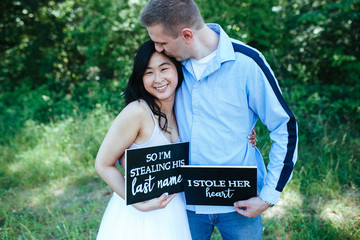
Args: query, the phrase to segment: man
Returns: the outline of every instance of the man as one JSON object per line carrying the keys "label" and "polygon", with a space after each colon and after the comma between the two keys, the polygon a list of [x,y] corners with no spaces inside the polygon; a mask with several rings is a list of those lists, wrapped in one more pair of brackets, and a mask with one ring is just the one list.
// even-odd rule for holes
{"label": "man", "polygon": [[[218,206],[187,206],[190,228],[193,239],[210,239],[214,224],[219,230],[224,239],[261,239],[262,232],[261,213],[278,202],[281,192],[292,176],[293,169],[297,156],[297,124],[294,116],[285,102],[273,73],[261,53],[239,41],[229,38],[219,25],[213,24],[205,24],[196,3],[192,0],[150,0],[142,12],[140,18],[141,22],[147,29],[150,37],[155,43],[156,51],[164,52],[182,62],[184,75],[184,80],[177,93],[175,108],[181,141],[190,141],[190,165],[219,165],[258,166],[258,196],[244,201],[238,201],[234,203],[234,207]],[[269,157],[270,161],[267,167],[267,173],[260,152],[248,143],[247,136],[255,125],[258,118],[264,123],[271,132],[270,136],[273,142]]]}

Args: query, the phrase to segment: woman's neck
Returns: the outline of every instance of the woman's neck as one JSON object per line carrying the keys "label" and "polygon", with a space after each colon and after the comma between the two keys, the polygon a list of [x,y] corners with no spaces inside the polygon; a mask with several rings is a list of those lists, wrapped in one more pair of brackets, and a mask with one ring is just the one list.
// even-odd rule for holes
{"label": "woman's neck", "polygon": [[172,100],[166,100],[160,101],[158,99],[157,103],[160,108],[160,111],[165,114],[168,119],[171,119],[174,115],[174,99],[170,99]]}

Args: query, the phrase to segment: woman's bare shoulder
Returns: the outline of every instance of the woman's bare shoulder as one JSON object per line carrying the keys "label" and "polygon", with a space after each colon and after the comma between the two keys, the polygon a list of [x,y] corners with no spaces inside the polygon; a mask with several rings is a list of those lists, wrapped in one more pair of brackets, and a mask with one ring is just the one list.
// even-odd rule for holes
{"label": "woman's bare shoulder", "polygon": [[123,123],[130,124],[139,126],[143,126],[149,119],[150,118],[151,120],[151,113],[149,108],[146,102],[142,101],[135,100],[127,105],[123,110],[119,113],[114,122],[114,124],[125,124]]}
{"label": "woman's bare shoulder", "polygon": [[139,118],[148,116],[149,112],[149,108],[146,102],[137,100],[135,100],[127,105],[120,113],[119,116],[122,115],[126,115],[131,118],[134,118],[139,119]]}

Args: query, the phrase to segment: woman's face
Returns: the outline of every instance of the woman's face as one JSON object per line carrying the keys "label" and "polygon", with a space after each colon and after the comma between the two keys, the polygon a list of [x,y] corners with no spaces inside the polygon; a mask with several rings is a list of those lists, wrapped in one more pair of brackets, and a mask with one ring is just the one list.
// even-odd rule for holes
{"label": "woman's face", "polygon": [[155,52],[151,57],[148,65],[143,77],[143,83],[146,90],[152,95],[160,101],[166,100],[170,100],[174,101],[175,97],[175,91],[178,84],[178,75],[177,70],[173,62],[168,58],[162,54]]}

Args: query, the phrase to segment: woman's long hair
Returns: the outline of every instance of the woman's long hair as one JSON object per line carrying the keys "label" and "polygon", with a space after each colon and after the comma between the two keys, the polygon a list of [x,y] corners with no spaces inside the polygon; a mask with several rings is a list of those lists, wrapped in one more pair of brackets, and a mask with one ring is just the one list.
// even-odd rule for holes
{"label": "woman's long hair", "polygon": [[[133,101],[142,99],[146,101],[150,108],[153,113],[158,116],[159,120],[159,126],[162,130],[167,132],[167,128],[168,122],[167,118],[165,114],[161,112],[160,107],[156,102],[156,98],[148,92],[146,90],[143,83],[143,77],[150,60],[151,56],[156,52],[155,45],[153,41],[149,40],[142,45],[139,49],[134,60],[133,70],[128,82],[128,85],[124,93],[126,106]],[[172,61],[175,65],[177,70],[178,76],[178,84],[176,90],[180,86],[183,80],[183,74],[181,66],[181,63],[177,61],[173,58],[169,57],[162,53]]]}

